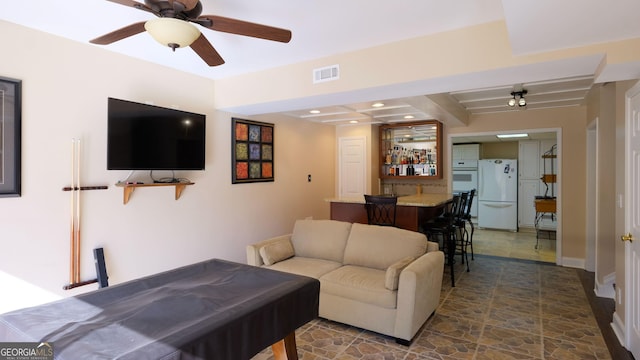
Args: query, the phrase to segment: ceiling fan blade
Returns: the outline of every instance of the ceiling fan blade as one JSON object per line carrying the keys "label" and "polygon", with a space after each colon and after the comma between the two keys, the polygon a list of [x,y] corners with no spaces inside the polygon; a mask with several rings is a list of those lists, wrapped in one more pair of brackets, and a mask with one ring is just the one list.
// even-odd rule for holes
{"label": "ceiling fan blade", "polygon": [[117,41],[140,33],[145,31],[144,25],[146,21],[135,23],[101,36],[90,41],[90,43],[101,45],[107,45]]}
{"label": "ceiling fan blade", "polygon": [[235,19],[212,15],[203,15],[192,21],[200,24],[212,30],[253,37],[287,43],[291,40],[291,31],[284,29],[258,24]]}
{"label": "ceiling fan blade", "polygon": [[198,55],[210,66],[216,66],[224,64],[225,62],[218,52],[215,49],[202,33],[200,35],[190,46],[194,51]]}
{"label": "ceiling fan blade", "polygon": [[[133,0],[106,0],[108,1],[135,8],[138,9],[150,12],[155,14],[157,13],[144,4]],[[186,0],[185,0],[184,2],[190,2]]]}

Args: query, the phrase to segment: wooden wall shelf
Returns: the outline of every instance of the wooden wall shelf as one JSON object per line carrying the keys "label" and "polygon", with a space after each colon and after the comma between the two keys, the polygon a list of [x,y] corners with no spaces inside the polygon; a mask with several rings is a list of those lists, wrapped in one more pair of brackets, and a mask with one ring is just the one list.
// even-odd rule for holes
{"label": "wooden wall shelf", "polygon": [[127,204],[129,201],[131,195],[136,188],[143,187],[148,187],[175,186],[175,200],[179,199],[184,189],[188,185],[193,185],[193,182],[182,182],[180,183],[159,183],[141,184],[137,184],[117,183],[116,186],[123,188],[123,204]]}

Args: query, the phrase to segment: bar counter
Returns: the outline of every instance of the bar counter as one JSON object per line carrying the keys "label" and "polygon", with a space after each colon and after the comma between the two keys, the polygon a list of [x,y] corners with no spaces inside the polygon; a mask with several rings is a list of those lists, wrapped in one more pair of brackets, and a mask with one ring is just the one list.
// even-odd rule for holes
{"label": "bar counter", "polygon": [[[424,193],[398,197],[396,213],[396,226],[405,229],[415,231],[419,231],[420,224],[429,219],[438,216],[443,210],[446,204],[452,200],[453,194],[444,194]],[[337,220],[364,224],[368,223],[365,207],[364,195],[360,197],[339,197],[326,199],[326,201],[331,203],[330,208],[330,219]]]}

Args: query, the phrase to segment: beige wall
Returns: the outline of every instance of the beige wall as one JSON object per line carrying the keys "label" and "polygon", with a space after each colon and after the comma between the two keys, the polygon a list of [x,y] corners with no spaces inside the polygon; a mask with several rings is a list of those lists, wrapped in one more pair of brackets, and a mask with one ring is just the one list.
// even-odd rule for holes
{"label": "beige wall", "polygon": [[481,149],[481,159],[490,159],[494,158],[511,159],[518,159],[519,155],[519,146],[518,142],[511,141],[509,142],[505,142],[483,143]]}
{"label": "beige wall", "polygon": [[596,180],[597,194],[586,194],[586,196],[596,196],[595,222],[596,226],[596,247],[595,251],[596,261],[596,285],[605,284],[605,277],[615,273],[615,258],[614,254],[615,248],[615,187],[616,177],[611,175],[615,173],[615,83],[594,87],[587,100],[588,102],[587,120],[589,124],[597,122],[596,139],[596,159],[587,159],[595,162],[596,170]]}
{"label": "beige wall", "polygon": [[561,217],[562,257],[566,263],[577,265],[584,261],[585,255],[585,209],[586,173],[585,160],[586,138],[586,107],[576,107],[540,110],[528,110],[496,114],[471,115],[468,127],[448,128],[449,134],[472,134],[510,130],[551,129],[561,129],[561,135],[559,139],[561,168],[558,175],[561,182],[559,204],[561,211]]}
{"label": "beige wall", "polygon": [[[12,34],[3,38],[3,47],[12,51],[3,53],[0,76],[22,79],[22,197],[0,198],[0,289],[0,313],[10,310],[94,289],[95,284],[64,292],[61,287],[68,282],[70,201],[68,193],[60,190],[70,182],[70,139],[81,138],[83,146],[82,179],[85,185],[109,185],[108,190],[82,192],[81,200],[82,218],[82,281],[96,277],[91,249],[104,246],[109,282],[113,284],[213,257],[245,262],[245,245],[265,238],[290,232],[296,219],[307,217],[329,218],[329,206],[323,200],[334,195],[335,161],[335,127],[279,117],[253,117],[275,124],[275,182],[231,185],[231,113],[216,111],[213,106],[214,88],[213,81],[112,53],[102,48],[61,39],[0,21],[0,34]],[[127,171],[106,171],[106,109],[109,96],[141,102],[151,101],[160,106],[172,107],[207,114],[207,135],[206,170],[175,174],[193,180],[195,185],[187,187],[178,201],[174,200],[174,188],[136,189],[127,205],[123,205],[123,191],[113,184],[127,176]],[[137,171],[134,177],[146,182],[148,174]],[[307,174],[312,174],[312,183],[307,182]]]}

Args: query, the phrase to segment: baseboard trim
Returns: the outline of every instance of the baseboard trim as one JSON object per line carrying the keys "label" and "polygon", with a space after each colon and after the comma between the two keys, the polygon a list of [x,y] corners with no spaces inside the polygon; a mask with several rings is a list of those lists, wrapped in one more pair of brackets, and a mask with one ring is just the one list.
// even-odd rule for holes
{"label": "baseboard trim", "polygon": [[627,348],[626,342],[625,337],[626,339],[624,322],[619,317],[617,312],[614,312],[614,313],[612,317],[611,327],[619,342],[623,347]]}
{"label": "baseboard trim", "polygon": [[566,267],[581,269],[585,269],[585,259],[581,258],[562,257],[562,262],[561,266]]}
{"label": "baseboard trim", "polygon": [[602,297],[616,300],[615,299],[615,289],[614,285],[615,285],[616,276],[615,272],[607,275],[603,277],[603,283],[599,282],[596,278],[594,291],[597,297]]}

